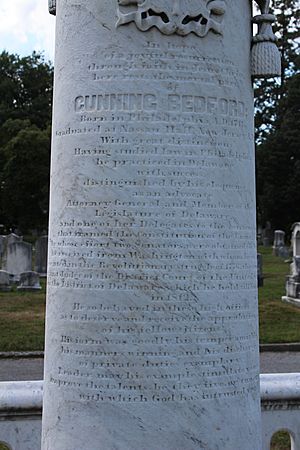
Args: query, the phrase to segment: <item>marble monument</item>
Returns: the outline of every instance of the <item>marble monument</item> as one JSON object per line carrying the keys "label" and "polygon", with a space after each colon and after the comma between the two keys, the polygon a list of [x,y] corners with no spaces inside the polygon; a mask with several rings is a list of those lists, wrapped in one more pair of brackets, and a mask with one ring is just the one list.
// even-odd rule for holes
{"label": "marble monument", "polygon": [[147,450],[261,450],[258,349],[257,278],[254,171],[253,94],[251,75],[260,76],[278,73],[275,38],[271,32],[267,1],[260,0],[259,30],[251,51],[252,27],[252,7],[247,0],[195,0],[68,0],[50,1],[50,10],[56,13],[56,41],[52,163],[51,209],[49,238],[45,378],[42,450],[96,449]]}

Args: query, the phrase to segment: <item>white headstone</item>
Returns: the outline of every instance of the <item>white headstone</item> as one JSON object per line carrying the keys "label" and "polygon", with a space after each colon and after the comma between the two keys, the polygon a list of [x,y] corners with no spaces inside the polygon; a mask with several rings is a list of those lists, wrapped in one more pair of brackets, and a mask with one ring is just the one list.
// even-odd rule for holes
{"label": "white headstone", "polygon": [[41,290],[41,287],[39,279],[39,274],[36,272],[32,271],[28,271],[20,274],[20,278],[19,283],[17,287],[17,290],[22,291],[37,291]]}
{"label": "white headstone", "polygon": [[14,243],[7,245],[6,260],[6,269],[10,274],[14,275],[15,281],[18,281],[21,273],[32,270],[32,248],[31,244],[24,242],[14,242]]}
{"label": "white headstone", "polygon": [[43,432],[42,450],[98,449],[165,450],[219,449],[226,450],[261,450],[258,351],[253,121],[253,93],[250,68],[251,8],[248,0],[234,1],[156,1],[66,0],[57,3],[57,32],[52,161],[52,174]]}
{"label": "white headstone", "polygon": [[285,232],[281,230],[275,230],[274,234],[273,253],[275,256],[279,256],[279,249],[283,247],[285,247]]}
{"label": "white headstone", "polygon": [[292,235],[291,242],[293,254],[293,261],[290,267],[290,275],[286,279],[286,295],[282,297],[282,300],[293,304],[300,307],[300,222],[293,224],[292,231]]}
{"label": "white headstone", "polygon": [[280,247],[285,245],[285,232],[281,230],[275,230],[274,235],[274,246],[276,247]]}

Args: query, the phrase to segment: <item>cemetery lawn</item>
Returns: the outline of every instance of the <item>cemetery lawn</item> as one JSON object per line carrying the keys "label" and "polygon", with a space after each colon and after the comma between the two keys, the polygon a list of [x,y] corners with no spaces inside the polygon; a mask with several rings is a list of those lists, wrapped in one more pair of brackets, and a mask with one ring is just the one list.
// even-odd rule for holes
{"label": "cemetery lawn", "polygon": [[[259,288],[260,343],[277,343],[300,342],[300,308],[281,302],[281,298],[285,293],[285,277],[289,272],[289,265],[279,258],[273,256],[271,248],[260,247],[258,251],[263,255],[264,287]],[[45,280],[41,279],[42,288],[41,292],[17,292],[15,288],[11,293],[0,292],[0,352],[9,351],[42,351],[44,347],[44,326],[45,304]]]}
{"label": "cemetery lawn", "polygon": [[272,248],[259,247],[258,252],[262,254],[263,258],[263,264],[264,286],[259,289],[259,308],[260,330],[260,343],[279,343],[300,342],[300,308],[294,306],[287,303],[282,302],[281,298],[285,293],[285,278],[290,269],[290,263],[285,263],[283,259],[272,256]]}
{"label": "cemetery lawn", "polygon": [[9,351],[34,351],[43,350],[44,346],[45,288],[45,279],[40,280],[42,288],[39,292],[18,292],[15,287],[12,292],[0,292],[0,352]]}

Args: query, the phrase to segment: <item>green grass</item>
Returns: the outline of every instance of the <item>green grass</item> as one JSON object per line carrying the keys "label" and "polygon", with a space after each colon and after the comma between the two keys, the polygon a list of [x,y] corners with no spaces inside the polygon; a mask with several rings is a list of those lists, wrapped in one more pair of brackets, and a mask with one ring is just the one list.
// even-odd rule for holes
{"label": "green grass", "polygon": [[290,437],[288,433],[284,431],[278,431],[273,437],[271,443],[271,450],[290,450],[291,448],[291,446]]}
{"label": "green grass", "polygon": [[12,292],[5,293],[1,291],[0,295],[0,351],[30,351],[43,350],[44,346],[45,287],[45,281],[41,279],[42,290],[38,292],[17,292],[15,288]]}
{"label": "green grass", "polygon": [[[300,308],[282,302],[281,298],[285,293],[285,278],[289,271],[289,265],[279,258],[272,255],[272,248],[259,247],[259,251],[263,256],[264,287],[259,288],[260,343],[300,342]],[[45,303],[45,280],[40,280],[43,288],[39,293],[20,293],[15,290],[7,293],[0,293],[0,351],[27,351],[44,350],[44,325]]]}
{"label": "green grass", "polygon": [[285,293],[285,278],[290,269],[290,265],[280,258],[272,256],[272,248],[259,247],[259,251],[263,256],[263,264],[264,284],[263,288],[259,288],[259,307],[260,329],[260,343],[277,343],[300,342],[300,309],[292,305],[282,302],[281,298]]}

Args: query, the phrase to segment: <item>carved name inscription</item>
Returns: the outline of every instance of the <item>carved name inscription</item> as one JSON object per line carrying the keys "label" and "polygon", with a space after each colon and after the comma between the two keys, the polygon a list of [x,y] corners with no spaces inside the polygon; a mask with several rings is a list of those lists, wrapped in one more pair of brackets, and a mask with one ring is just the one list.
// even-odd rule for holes
{"label": "carved name inscription", "polygon": [[[61,330],[60,342],[56,342],[60,362],[50,376],[50,382],[58,386],[76,387],[77,400],[100,402],[182,402],[200,399],[206,401],[247,395],[256,389],[257,376],[256,345],[257,339],[256,316],[256,266],[255,229],[252,220],[254,204],[253,189],[246,182],[245,172],[253,171],[252,150],[252,131],[249,126],[248,111],[236,88],[242,81],[238,69],[230,61],[200,56],[192,46],[182,49],[173,44],[166,50],[151,42],[145,44],[144,53],[124,54],[119,51],[102,55],[102,62],[89,61],[85,64],[90,90],[76,92],[70,102],[73,113],[73,122],[59,125],[54,132],[74,167],[80,167],[73,189],[69,189],[63,207],[64,213],[51,235],[51,251],[48,272],[50,295],[55,295],[56,289],[72,292],[72,298],[61,307],[58,326]],[[120,77],[128,81],[128,90],[123,86],[116,93],[101,84]],[[169,82],[163,91],[156,90],[155,85],[162,80]],[[194,82],[201,78],[202,84],[196,88]],[[193,69],[186,70],[187,60]],[[183,85],[176,87],[179,78]],[[127,67],[121,74],[119,67]]]}

